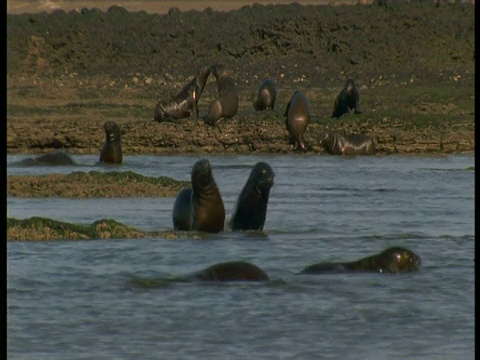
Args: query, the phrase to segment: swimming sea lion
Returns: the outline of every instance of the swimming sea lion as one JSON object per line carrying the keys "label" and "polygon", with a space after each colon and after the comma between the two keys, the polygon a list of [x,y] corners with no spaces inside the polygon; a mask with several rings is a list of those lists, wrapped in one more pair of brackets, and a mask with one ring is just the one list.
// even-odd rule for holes
{"label": "swimming sea lion", "polygon": [[257,111],[262,111],[270,109],[270,110],[274,110],[275,103],[277,94],[275,85],[272,79],[267,78],[260,85],[256,101],[254,103],[254,109]]}
{"label": "swimming sea lion", "polygon": [[418,271],[421,263],[420,257],[412,251],[406,248],[398,247],[390,247],[378,254],[363,258],[359,260],[350,262],[318,263],[307,266],[299,273],[302,274],[343,273],[350,272],[370,272],[391,273],[395,273],[413,271]]}
{"label": "swimming sea lion", "polygon": [[250,175],[237,200],[230,220],[230,226],[232,230],[263,230],[264,225],[266,218],[267,209],[270,190],[274,183],[274,173],[270,165],[264,162],[258,162],[251,171]]}
{"label": "swimming sea lion", "polygon": [[218,233],[224,229],[225,219],[225,213],[224,204],[219,190],[213,176],[210,161],[203,159],[196,162],[192,168],[191,177],[192,188],[183,188],[177,195],[174,203],[172,215],[173,225],[176,230],[194,230],[214,233]]}
{"label": "swimming sea lion", "polygon": [[208,267],[191,275],[191,278],[206,281],[262,281],[269,280],[268,275],[260,268],[255,265],[245,261],[230,261],[228,262],[218,263]]}
{"label": "swimming sea lion", "polygon": [[231,77],[229,72],[222,64],[216,64],[211,67],[211,70],[217,80],[218,96],[209,106],[208,114],[204,116],[204,122],[209,125],[215,126],[224,118],[231,118],[237,114],[238,108],[239,98],[235,83]]}
{"label": "swimming sea lion", "polygon": [[117,123],[113,121],[106,121],[104,127],[106,138],[105,143],[101,151],[99,161],[100,163],[111,164],[121,164],[123,160],[121,146],[121,130]]}
{"label": "swimming sea lion", "polygon": [[352,79],[348,79],[346,82],[344,87],[339,94],[336,99],[334,105],[334,109],[332,114],[332,118],[339,118],[346,114],[350,113],[353,108],[355,114],[359,114],[363,112],[359,108],[359,100],[360,102],[359,92],[356,86],[354,81]]}
{"label": "swimming sea lion", "polygon": [[77,165],[77,163],[70,155],[65,152],[60,150],[55,151],[51,152],[35,157],[28,158],[8,165],[9,166],[46,166],[44,165],[52,166]]}
{"label": "swimming sea lion", "polygon": [[173,121],[184,118],[188,118],[192,114],[196,117],[198,117],[198,102],[205,86],[210,72],[210,68],[205,68],[199,70],[194,78],[186,85],[183,88],[178,94],[165,101],[159,101],[155,107],[154,120],[158,122]]}
{"label": "swimming sea lion", "polygon": [[286,117],[286,126],[290,136],[291,142],[293,143],[296,150],[301,150],[306,151],[305,145],[303,141],[303,135],[310,120],[310,105],[306,95],[298,91],[295,91],[292,96],[286,107],[285,113]]}
{"label": "swimming sea lion", "polygon": [[327,129],[321,136],[319,140],[319,145],[323,146],[326,152],[332,155],[366,155],[375,153],[375,144],[373,140],[370,136],[362,134],[358,134],[342,135],[336,132]]}

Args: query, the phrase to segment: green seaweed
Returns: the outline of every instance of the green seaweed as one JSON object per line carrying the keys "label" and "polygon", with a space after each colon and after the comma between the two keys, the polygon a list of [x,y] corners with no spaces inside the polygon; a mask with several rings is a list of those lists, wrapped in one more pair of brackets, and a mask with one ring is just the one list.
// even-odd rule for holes
{"label": "green seaweed", "polygon": [[[145,232],[123,224],[115,220],[106,218],[98,220],[89,225],[74,224],[42,217],[35,216],[30,218],[24,219],[7,218],[7,240],[76,240],[81,239],[85,240],[98,239],[122,239],[154,237],[171,239],[180,237],[174,231],[161,231]],[[186,233],[182,236],[186,237]]]}
{"label": "green seaweed", "polygon": [[88,177],[92,177],[96,179],[101,181],[110,180],[121,183],[127,182],[131,183],[132,181],[142,183],[147,183],[155,185],[178,187],[190,186],[190,181],[177,180],[167,176],[154,177],[146,176],[136,173],[132,171],[110,171],[106,172],[94,171],[90,171],[86,173],[84,172],[73,172],[67,175],[66,174],[67,179],[72,179],[81,181]]}

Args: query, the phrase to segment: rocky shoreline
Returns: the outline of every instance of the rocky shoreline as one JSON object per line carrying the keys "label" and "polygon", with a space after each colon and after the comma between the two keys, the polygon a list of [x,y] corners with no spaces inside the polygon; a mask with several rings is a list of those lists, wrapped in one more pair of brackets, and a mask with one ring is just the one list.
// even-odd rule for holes
{"label": "rocky shoreline", "polygon": [[[116,121],[122,128],[124,154],[292,153],[285,122],[284,108],[294,90],[304,91],[311,103],[312,119],[305,136],[312,154],[324,154],[316,142],[324,129],[371,135],[376,141],[379,154],[403,153],[409,154],[470,152],[474,150],[474,5],[463,3],[443,5],[439,8],[422,2],[407,4],[395,2],[389,7],[375,5],[339,6],[286,4],[246,6],[236,11],[221,12],[210,9],[185,11],[173,10],[165,14],[130,12],[117,6],[105,11],[90,9],[76,11],[15,15],[7,15],[7,153],[41,153],[60,148],[74,154],[97,154],[104,142],[103,123],[108,120]],[[156,102],[177,92],[200,67],[218,62],[228,65],[236,82],[240,98],[239,113],[219,130],[207,127],[191,118],[175,123],[154,123],[152,114]],[[363,114],[330,119],[333,103],[347,76],[355,79],[360,90]],[[256,113],[252,105],[258,85],[267,76],[275,81],[279,91],[278,105],[273,113]],[[200,115],[204,115],[210,102],[217,96],[213,77],[208,82],[199,104]]]}

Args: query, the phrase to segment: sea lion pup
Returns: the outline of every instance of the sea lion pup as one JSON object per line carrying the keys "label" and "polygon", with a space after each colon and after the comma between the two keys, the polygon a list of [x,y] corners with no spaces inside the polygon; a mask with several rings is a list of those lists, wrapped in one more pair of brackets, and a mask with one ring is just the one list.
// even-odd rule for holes
{"label": "sea lion pup", "polygon": [[230,261],[228,262],[218,263],[208,267],[189,276],[189,278],[205,281],[263,281],[270,280],[269,276],[260,268],[253,264],[245,261]]}
{"label": "sea lion pup", "polygon": [[267,78],[260,85],[256,101],[254,103],[254,109],[257,111],[274,110],[274,107],[277,93],[275,85],[272,79]]}
{"label": "sea lion pup", "polygon": [[186,85],[183,88],[179,93],[168,100],[159,101],[155,107],[154,120],[158,122],[164,122],[168,121],[172,122],[183,118],[187,118],[192,114],[196,117],[198,117],[198,103],[210,73],[210,68],[204,68],[199,70],[193,79]]}
{"label": "sea lion pup", "polygon": [[61,150],[57,150],[35,157],[28,158],[12,163],[7,166],[13,166],[17,167],[22,166],[46,166],[44,165],[53,166],[78,165],[76,161],[67,153]]}
{"label": "sea lion pup", "polygon": [[258,162],[251,171],[250,175],[237,200],[230,220],[229,225],[232,230],[263,230],[264,225],[266,218],[267,209],[270,190],[274,183],[274,173],[270,165],[264,162]]}
{"label": "sea lion pup", "polygon": [[211,67],[211,71],[216,78],[218,91],[218,96],[209,106],[208,114],[204,116],[204,122],[209,125],[216,126],[223,118],[231,118],[237,114],[238,108],[239,98],[235,83],[231,76],[229,71],[225,67],[224,65],[216,64]]}
{"label": "sea lion pup", "polygon": [[123,160],[121,146],[121,130],[117,123],[113,121],[108,121],[104,123],[104,128],[106,136],[105,144],[102,149],[100,154],[99,163],[112,164],[121,164]]}
{"label": "sea lion pup", "polygon": [[344,88],[340,92],[337,97],[334,104],[334,109],[332,114],[332,118],[339,118],[351,112],[353,108],[355,114],[359,114],[363,112],[359,108],[359,100],[360,102],[359,92],[355,84],[354,80],[348,79],[345,84]]}
{"label": "sea lion pup", "polygon": [[409,249],[401,247],[390,247],[378,254],[363,258],[356,261],[348,262],[318,263],[307,266],[299,273],[302,274],[342,273],[353,272],[369,272],[392,273],[415,271],[419,270],[421,260],[419,256]]}
{"label": "sea lion pup", "polygon": [[342,135],[336,132],[329,130],[327,130],[320,136],[319,145],[323,147],[328,154],[335,155],[367,155],[375,153],[375,144],[372,137],[362,134],[358,134]]}
{"label": "sea lion pup", "polygon": [[192,168],[191,175],[192,188],[183,188],[177,195],[173,206],[172,217],[174,229],[179,230],[194,230],[213,233],[218,233],[224,229],[225,219],[225,213],[224,204],[219,190],[213,176],[210,163],[207,159],[203,159],[196,162]]}
{"label": "sea lion pup", "polygon": [[310,105],[306,96],[301,92],[295,91],[292,96],[286,107],[285,113],[286,117],[286,127],[290,136],[290,142],[294,144],[295,150],[301,150],[306,151],[305,145],[303,139],[303,135],[310,120]]}

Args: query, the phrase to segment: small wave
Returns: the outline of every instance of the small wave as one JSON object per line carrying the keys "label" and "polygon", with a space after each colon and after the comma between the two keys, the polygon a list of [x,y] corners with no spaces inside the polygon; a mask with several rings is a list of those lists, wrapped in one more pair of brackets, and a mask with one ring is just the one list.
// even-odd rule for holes
{"label": "small wave", "polygon": [[404,233],[382,234],[375,234],[363,235],[358,237],[359,239],[368,240],[391,240],[418,239],[422,239],[431,238],[431,236],[423,233],[417,232],[408,232]]}

